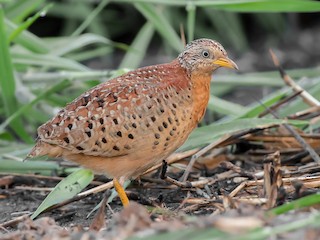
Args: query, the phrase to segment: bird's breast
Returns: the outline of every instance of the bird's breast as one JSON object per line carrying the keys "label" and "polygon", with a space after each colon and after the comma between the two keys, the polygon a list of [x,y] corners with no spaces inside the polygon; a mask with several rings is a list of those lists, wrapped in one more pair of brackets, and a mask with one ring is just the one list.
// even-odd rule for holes
{"label": "bird's breast", "polygon": [[193,120],[197,123],[199,123],[203,117],[205,113],[208,103],[210,95],[210,87],[211,75],[206,75],[204,76],[193,76],[191,77],[192,83],[192,90],[193,110]]}

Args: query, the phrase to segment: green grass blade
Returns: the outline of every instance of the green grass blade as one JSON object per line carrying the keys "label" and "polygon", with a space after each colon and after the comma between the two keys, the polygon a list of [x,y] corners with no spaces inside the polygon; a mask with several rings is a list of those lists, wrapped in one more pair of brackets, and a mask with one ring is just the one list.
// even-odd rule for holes
{"label": "green grass blade", "polygon": [[187,11],[187,42],[192,42],[190,41],[194,40],[194,33],[196,18],[196,6],[191,2],[190,1],[187,5],[186,9]]}
{"label": "green grass blade", "polygon": [[[225,0],[226,4],[216,5],[212,4],[217,10],[218,9],[239,12],[301,12],[320,12],[320,2],[315,1],[301,0],[280,0],[282,1],[274,0],[258,0],[256,1],[239,1],[238,3],[234,3],[231,1],[226,1]],[[203,4],[207,3],[207,7],[211,5],[208,1],[202,1],[202,5]]]}
{"label": "green grass blade", "polygon": [[117,43],[114,43],[110,40],[104,37],[95,34],[87,33],[76,37],[59,37],[59,39],[56,38],[52,39],[48,39],[48,44],[50,44],[51,48],[50,54],[54,55],[55,56],[62,56],[78,49],[84,48],[86,46],[93,44],[103,44],[110,45],[110,46],[115,44]]}
{"label": "green grass blade", "polygon": [[283,214],[289,211],[296,209],[298,209],[311,206],[320,203],[320,193],[316,193],[318,194],[314,194],[300,198],[291,202],[289,202],[273,209],[272,209],[267,212],[267,215],[271,216]]}
{"label": "green grass blade", "polygon": [[246,112],[249,110],[247,108],[242,106],[239,104],[233,103],[222,99],[215,96],[211,95],[208,104],[208,109],[215,112],[226,115],[237,116],[241,115]]}
{"label": "green grass blade", "polygon": [[29,16],[40,7],[40,5],[45,1],[43,0],[26,0],[22,1],[12,1],[9,3],[5,5],[5,12],[6,16],[17,24],[23,22],[23,20]]}
{"label": "green grass blade", "polygon": [[109,0],[102,0],[94,10],[87,16],[85,20],[71,35],[72,36],[77,36],[81,34],[92,22],[95,17],[100,13],[109,2]]}
{"label": "green grass blade", "polygon": [[30,161],[24,162],[16,161],[12,160],[0,159],[0,172],[5,173],[18,173],[31,174],[35,173],[39,174],[40,172],[42,173],[46,173],[46,175],[54,174],[55,173],[60,170],[61,170],[61,168],[58,163],[54,162],[44,161]]}
{"label": "green grass blade", "polygon": [[75,61],[65,58],[58,57],[46,54],[25,53],[12,53],[13,63],[19,65],[23,65],[27,67],[32,66],[47,67],[61,69],[65,69],[79,71],[84,71],[88,70],[88,68],[81,64]]}
{"label": "green grass blade", "polygon": [[[211,7],[217,9],[238,12],[320,12],[320,2],[315,1],[301,0],[245,0],[232,0],[234,1],[226,0],[218,0],[214,1],[210,0],[200,0],[196,1],[192,1],[195,6],[200,7]],[[186,6],[189,1],[177,0],[117,0],[117,2],[137,3],[141,3],[158,4],[170,6]]]}
{"label": "green grass blade", "polygon": [[145,3],[136,3],[134,5],[145,18],[153,24],[155,28],[163,38],[167,40],[167,41],[177,52],[181,52],[182,51],[184,47],[179,37],[168,21],[161,12],[157,11],[156,7],[153,5]]}
{"label": "green grass blade", "polygon": [[49,8],[51,8],[53,4],[49,4],[41,10],[39,11],[31,17],[29,18],[13,31],[10,35],[8,39],[9,43],[11,42],[19,36],[20,34],[21,33],[34,23],[38,18],[44,15],[45,15]]}
{"label": "green grass blade", "polygon": [[[8,39],[5,31],[4,16],[3,10],[0,4],[0,39],[3,39],[0,42],[0,88],[3,104],[4,104],[5,114],[7,117],[13,114],[18,108],[18,104],[15,95],[15,81],[12,62],[9,50],[9,45],[7,39]],[[10,126],[15,132],[23,141],[31,143],[32,139],[27,133],[24,129],[21,119],[16,119],[11,122]]]}
{"label": "green grass blade", "polygon": [[56,204],[73,197],[80,192],[87,186],[88,186],[93,179],[94,176],[91,170],[83,169],[81,169],[75,172],[74,172],[64,179],[59,183],[56,186],[49,194],[41,204],[32,215],[31,218],[32,219],[36,218],[38,215],[46,209]]}
{"label": "green grass blade", "polygon": [[284,120],[278,119],[256,118],[248,118],[246,119],[241,119],[231,120],[227,122],[216,122],[206,126],[195,129],[191,134],[187,142],[178,150],[183,151],[202,146],[211,143],[216,140],[225,135],[232,134],[239,131],[248,129],[253,128],[264,128],[284,123],[288,123],[296,125],[305,125],[309,122],[303,121],[290,121],[288,122]]}
{"label": "green grass blade", "polygon": [[[49,48],[44,42],[44,41],[35,35],[28,31],[23,31],[15,40],[14,38],[14,42],[24,47],[32,52],[39,53],[48,53],[50,49]],[[5,22],[7,30],[7,34],[9,35],[18,28],[18,26],[7,19],[5,19]]]}
{"label": "green grass blade", "polygon": [[137,68],[140,64],[145,55],[148,46],[154,33],[154,28],[152,23],[148,22],[143,25],[143,26],[138,33],[133,41],[129,50],[124,57],[119,67],[117,68],[126,68],[133,69]]}
{"label": "green grass blade", "polygon": [[18,118],[23,114],[27,114],[29,110],[33,105],[37,103],[43,99],[48,97],[49,96],[53,93],[57,92],[66,88],[70,86],[71,85],[71,81],[68,80],[64,80],[54,85],[48,89],[49,90],[44,91],[40,94],[34,99],[29,103],[24,105],[18,110],[14,113],[1,124],[0,125],[0,132],[4,130],[11,122]]}

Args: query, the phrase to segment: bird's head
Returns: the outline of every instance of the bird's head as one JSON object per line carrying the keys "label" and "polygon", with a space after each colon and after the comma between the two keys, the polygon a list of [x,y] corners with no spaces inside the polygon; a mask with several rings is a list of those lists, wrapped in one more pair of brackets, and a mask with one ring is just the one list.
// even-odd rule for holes
{"label": "bird's head", "polygon": [[225,67],[229,68],[238,69],[238,67],[232,60],[228,58],[227,53],[220,43],[213,40],[207,39],[199,39],[193,41],[187,45],[183,52],[177,57],[182,67],[184,67],[190,75],[194,74],[207,75],[211,75],[213,71],[214,71],[220,67]]}

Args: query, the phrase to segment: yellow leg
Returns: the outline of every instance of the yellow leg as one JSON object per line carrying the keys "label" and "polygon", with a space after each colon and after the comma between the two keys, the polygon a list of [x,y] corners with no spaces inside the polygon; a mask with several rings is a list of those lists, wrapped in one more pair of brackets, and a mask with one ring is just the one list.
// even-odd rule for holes
{"label": "yellow leg", "polygon": [[124,207],[125,207],[129,204],[129,200],[123,188],[119,182],[115,177],[113,180],[114,187],[117,192]]}

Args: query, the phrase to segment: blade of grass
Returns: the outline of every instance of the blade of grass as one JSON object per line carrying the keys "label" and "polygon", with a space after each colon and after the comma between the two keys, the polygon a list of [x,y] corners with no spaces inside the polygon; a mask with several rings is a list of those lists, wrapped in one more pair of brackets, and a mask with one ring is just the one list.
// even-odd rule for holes
{"label": "blade of grass", "polygon": [[49,38],[47,42],[51,45],[52,50],[51,48],[50,54],[54,55],[55,56],[62,56],[75,50],[80,49],[91,44],[103,44],[110,45],[110,46],[115,44],[117,43],[114,43],[110,40],[104,37],[95,34],[87,33],[82,35],[75,37],[59,37],[59,39],[56,38],[50,39]]}
{"label": "blade of grass", "polygon": [[183,151],[202,146],[211,143],[216,140],[222,136],[227,134],[231,134],[239,131],[254,128],[264,128],[282,124],[283,123],[287,123],[297,125],[305,125],[309,122],[305,121],[286,121],[279,119],[257,118],[248,118],[244,119],[240,119],[230,120],[226,122],[215,122],[206,126],[195,129],[191,134],[189,138],[185,144],[178,150]]}
{"label": "blade of grass", "polygon": [[134,5],[141,14],[149,21],[153,24],[155,28],[163,38],[167,40],[167,41],[176,51],[180,52],[182,51],[184,46],[183,45],[179,37],[168,21],[163,15],[160,11],[157,10],[155,6],[150,4],[144,3],[136,3]]}
{"label": "blade of grass", "polygon": [[25,30],[30,26],[40,17],[44,16],[48,10],[49,9],[53,6],[53,4],[49,4],[41,10],[39,11],[31,17],[29,18],[13,31],[10,35],[8,39],[9,43],[10,43],[15,39]]}
{"label": "blade of grass", "polygon": [[44,91],[40,94],[33,100],[29,103],[24,105],[19,109],[15,112],[9,117],[1,124],[0,125],[0,131],[3,131],[9,124],[17,119],[23,114],[27,114],[29,109],[35,104],[39,102],[41,100],[51,95],[51,94],[66,88],[70,86],[71,85],[71,81],[67,80],[64,80],[54,85],[48,89],[49,90]]}
{"label": "blade of grass", "polygon": [[[12,62],[9,50],[9,45],[7,40],[7,36],[5,32],[4,15],[2,8],[0,4],[0,39],[3,39],[0,42],[0,89],[5,111],[6,116],[8,117],[13,114],[17,111],[18,107],[17,101],[15,95],[15,80],[13,70]],[[21,119],[16,119],[11,122],[10,126],[12,129],[23,141],[31,143],[32,139],[25,130],[22,123]]]}
{"label": "blade of grass", "polygon": [[[32,52],[39,53],[47,53],[49,52],[49,48],[48,47],[44,42],[44,41],[35,35],[28,31],[24,31],[13,41],[18,44],[19,44]],[[7,19],[5,19],[5,23],[7,30],[7,34],[10,35],[14,30],[18,28],[18,26]]]}
{"label": "blade of grass", "polygon": [[233,103],[222,99],[215,96],[211,95],[209,100],[208,107],[210,110],[221,114],[228,115],[238,116],[249,110],[247,108],[242,106],[239,104]]}
{"label": "blade of grass", "polygon": [[137,68],[140,64],[143,58],[144,57],[148,46],[154,33],[154,28],[152,23],[148,22],[143,25],[143,26],[138,33],[133,41],[129,50],[124,57],[119,67],[117,68],[126,68],[133,69]]}
{"label": "blade of grass", "polygon": [[46,54],[24,53],[26,54],[20,53],[12,53],[12,57],[13,63],[19,65],[23,65],[27,67],[32,66],[48,67],[52,68],[65,69],[79,71],[84,71],[88,70],[88,68],[81,64],[75,61],[65,58],[58,57]]}
{"label": "blade of grass", "polygon": [[316,193],[318,194],[315,194],[300,198],[291,202],[287,203],[273,209],[269,210],[266,214],[269,216],[273,216],[283,214],[289,211],[302,208],[311,206],[320,203],[320,193]]}
{"label": "blade of grass", "polygon": [[100,13],[109,2],[109,0],[102,0],[94,10],[87,16],[85,20],[71,35],[72,36],[78,36],[91,24],[93,19]]}
{"label": "blade of grass", "polygon": [[94,176],[91,170],[83,169],[81,169],[75,172],[74,172],[57,184],[55,188],[49,194],[36,210],[32,215],[31,218],[32,219],[36,218],[38,215],[46,209],[54,205],[70,198],[71,198],[77,194],[87,186],[88,186],[93,179]]}
{"label": "blade of grass", "polygon": [[196,6],[192,3],[194,2],[189,1],[186,8],[187,12],[187,33],[188,39],[187,37],[188,42],[192,42],[190,41],[194,40],[194,32],[196,17]]}
{"label": "blade of grass", "polygon": [[27,17],[31,15],[34,11],[40,7],[40,5],[45,1],[43,0],[26,0],[24,1],[12,1],[9,3],[5,5],[5,13],[7,17],[16,23],[20,23]]}
{"label": "blade of grass", "polygon": [[[194,5],[198,7],[212,7],[217,9],[224,10],[239,12],[316,12],[320,11],[320,2],[315,1],[295,0],[284,0],[280,1],[276,0],[238,0],[234,1],[226,0],[215,1],[209,0],[199,0],[197,1],[193,1]],[[164,5],[171,6],[186,6],[188,1],[174,0],[117,0],[117,2],[138,3],[144,3]]]}

